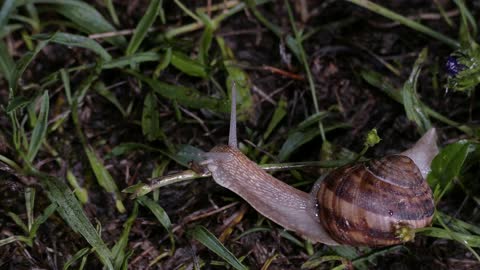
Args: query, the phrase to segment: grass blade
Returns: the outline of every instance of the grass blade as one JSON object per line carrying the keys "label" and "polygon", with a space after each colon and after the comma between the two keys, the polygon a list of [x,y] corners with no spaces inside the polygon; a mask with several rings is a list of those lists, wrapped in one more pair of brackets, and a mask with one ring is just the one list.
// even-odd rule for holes
{"label": "grass blade", "polygon": [[[318,102],[316,94],[315,85],[312,73],[310,69],[310,66],[307,55],[303,47],[302,40],[302,36],[301,38],[302,33],[297,29],[295,21],[293,16],[293,12],[289,3],[287,0],[285,0],[285,4],[286,4],[290,22],[293,31],[295,36],[296,45],[293,47],[298,48],[298,52],[300,57],[300,62],[304,65],[304,69],[307,74],[310,89],[315,110],[316,114],[320,113]],[[318,121],[318,125],[322,139],[325,145],[328,145],[329,143],[326,138],[324,129],[322,121]]]}
{"label": "grass blade", "polygon": [[44,174],[36,173],[36,175],[40,178],[42,185],[46,188],[49,199],[58,205],[57,211],[73,230],[81,234],[85,239],[94,249],[102,263],[109,269],[114,269],[111,260],[111,252],[100,237],[94,227],[90,222],[83,211],[80,204],[72,193],[68,186],[58,179]]}
{"label": "grass blade", "polygon": [[17,96],[10,100],[6,109],[6,113],[10,113],[16,110],[24,107],[31,103],[31,100],[26,98],[22,96]]}
{"label": "grass blade", "polygon": [[224,99],[219,99],[207,97],[202,95],[201,93],[194,89],[178,85],[173,85],[155,80],[142,75],[132,70],[128,70],[127,72],[132,75],[148,84],[154,91],[156,93],[163,97],[176,101],[181,105],[193,108],[203,109],[207,109],[218,112],[230,112],[230,105],[228,101]]}
{"label": "grass blade", "polygon": [[241,263],[215,236],[202,226],[196,226],[191,233],[193,238],[195,239],[211,250],[213,252],[219,256],[234,268],[238,270],[244,270],[249,269]]}
{"label": "grass blade", "polygon": [[138,24],[131,39],[126,51],[126,55],[131,55],[135,53],[138,49],[145,37],[147,33],[149,28],[151,27],[155,20],[162,6],[163,0],[152,0],[149,5],[144,15]]}
{"label": "grass blade", "polygon": [[15,8],[15,0],[5,0],[0,11],[0,29],[3,29],[6,25],[8,21],[10,15]]}
{"label": "grass blade", "polygon": [[289,135],[287,139],[282,146],[279,153],[278,158],[281,162],[287,160],[290,155],[297,149],[301,146],[310,141],[314,138],[321,134],[320,133],[319,129],[314,127],[304,131],[297,131]]}
{"label": "grass blade", "polygon": [[443,239],[446,239],[455,240],[462,244],[467,245],[467,246],[476,248],[480,247],[480,237],[475,235],[458,233],[444,229],[435,227],[428,227],[420,230],[421,234],[427,236]]}
{"label": "grass blade", "polygon": [[22,76],[28,66],[31,62],[44,47],[48,44],[48,40],[44,40],[46,41],[42,41],[36,46],[34,51],[26,53],[17,61],[14,70],[11,75],[10,82],[9,80],[11,90],[14,96],[16,91],[18,79]]}
{"label": "grass blade", "polygon": [[105,0],[110,16],[112,19],[114,23],[114,24],[118,26],[120,24],[119,21],[113,2],[113,0]]}
{"label": "grass blade", "polygon": [[131,64],[136,64],[144,62],[149,62],[158,61],[161,59],[161,55],[157,53],[153,52],[141,52],[143,53],[139,53],[128,56],[120,57],[103,64],[102,69],[122,68]]}
{"label": "grass blade", "polygon": [[[88,4],[82,1],[72,0],[34,0],[33,3],[52,4],[55,11],[59,13],[72,22],[81,30],[89,34],[108,32],[113,32],[117,30],[94,8]],[[105,40],[118,47],[123,47],[126,43],[126,39],[122,36],[115,36],[117,37],[106,38]]]}
{"label": "grass blade", "polygon": [[8,82],[10,87],[12,87],[13,81],[13,72],[15,69],[15,64],[11,56],[10,55],[8,50],[5,44],[1,39],[0,41],[0,71]]}
{"label": "grass blade", "polygon": [[416,92],[418,78],[420,74],[421,67],[427,56],[428,51],[426,48],[422,50],[414,64],[412,71],[408,79],[405,83],[402,90],[402,98],[404,106],[408,119],[415,122],[421,134],[425,133],[431,126],[428,116],[425,112],[420,102]]}
{"label": "grass blade", "polygon": [[172,53],[171,60],[171,64],[181,71],[191,76],[197,77],[206,78],[208,74],[207,75],[206,67],[198,61],[192,59],[183,53],[182,53],[178,51],[173,51]]}
{"label": "grass blade", "polygon": [[37,217],[33,223],[29,233],[29,238],[32,239],[36,236],[36,232],[38,231],[39,226],[45,222],[55,211],[58,207],[57,204],[53,203],[47,207],[41,215]]}
{"label": "grass blade", "polygon": [[146,196],[142,196],[137,199],[140,204],[148,208],[162,225],[166,230],[169,236],[172,248],[172,252],[173,252],[175,245],[175,241],[173,235],[171,222],[169,217],[165,210],[156,202]]}
{"label": "grass blade", "polygon": [[1,247],[8,244],[12,243],[18,240],[17,237],[18,236],[12,236],[2,239],[0,239],[0,247]]}
{"label": "grass blade", "polygon": [[149,198],[145,196],[142,196],[137,199],[140,203],[141,204],[146,207],[154,214],[157,219],[167,231],[171,236],[172,231],[172,227],[171,222],[169,217],[163,208],[156,202]]}
{"label": "grass blade", "polygon": [[116,204],[117,210],[121,213],[125,213],[125,208],[121,200],[121,195],[115,182],[113,178],[103,164],[103,163],[97,156],[95,152],[91,146],[85,144],[84,149],[92,169],[100,186],[104,188],[108,192],[113,193]]}
{"label": "grass blade", "polygon": [[121,235],[119,239],[112,249],[113,260],[115,269],[121,269],[122,265],[125,265],[128,258],[126,255],[126,249],[128,242],[128,237],[131,229],[135,221],[138,214],[138,204],[135,202],[133,210],[130,216],[126,221],[123,226],[124,228]]}
{"label": "grass blade", "polygon": [[85,204],[88,202],[88,191],[79,184],[77,179],[76,177],[70,169],[67,169],[66,176],[66,178],[68,182],[74,190],[74,192],[80,203]]}
{"label": "grass blade", "polygon": [[64,270],[65,270],[69,269],[71,265],[72,265],[77,261],[85,256],[89,256],[88,255],[90,251],[90,248],[84,248],[78,251],[64,264],[63,269]]}
{"label": "grass blade", "polygon": [[424,34],[428,35],[454,48],[459,48],[460,46],[459,42],[448,37],[408,18],[383,7],[368,0],[346,0],[364,8],[365,8],[380,15],[402,24]]}
{"label": "grass blade", "polygon": [[202,13],[201,12],[200,17],[204,22],[205,26],[205,28],[200,39],[199,52],[199,57],[198,57],[201,64],[207,66],[208,64],[208,52],[211,46],[211,45],[213,38],[213,31],[214,33],[213,22],[207,16]]}
{"label": "grass blade", "polygon": [[34,214],[33,211],[34,213],[35,192],[36,191],[35,188],[31,187],[27,187],[25,191],[25,199],[26,207],[27,219],[27,223],[28,231],[31,231],[32,225],[34,221],[34,217],[33,219]]}
{"label": "grass blade", "polygon": [[159,122],[159,112],[155,95],[153,92],[149,92],[145,98],[144,102],[144,106],[142,116],[142,123],[141,121],[143,135],[146,136],[147,140],[152,141],[158,138],[161,134]]}
{"label": "grass blade", "polygon": [[218,37],[217,42],[221,50],[222,54],[223,64],[228,74],[226,82],[226,86],[229,92],[232,88],[234,83],[236,84],[237,94],[237,110],[240,115],[236,117],[239,120],[245,120],[248,116],[247,114],[252,111],[253,103],[252,97],[250,91],[250,81],[247,73],[236,65],[236,60],[233,53],[229,47],[225,43],[223,38]]}
{"label": "grass blade", "polygon": [[[383,76],[379,73],[369,70],[362,70],[361,73],[362,78],[371,85],[377,88],[394,100],[402,105],[403,103],[401,92],[397,89]],[[432,117],[444,123],[454,127],[471,136],[474,136],[478,131],[467,125],[459,123],[447,118],[436,111],[427,106],[426,104],[422,103],[422,106],[427,114]]]}
{"label": "grass blade", "polygon": [[101,56],[103,60],[108,61],[112,58],[110,54],[98,43],[94,40],[84,36],[66,33],[58,32],[52,35],[50,34],[42,34],[34,35],[33,38],[43,40],[48,40],[52,42],[68,46],[85,48],[90,50]]}
{"label": "grass blade", "polygon": [[49,98],[48,91],[45,91],[42,97],[41,108],[34,128],[32,132],[31,138],[27,154],[27,161],[32,162],[39,150],[42,143],[45,138],[47,131],[48,124],[49,102]]}
{"label": "grass blade", "polygon": [[28,231],[29,231],[27,226],[21,219],[18,215],[12,212],[8,212],[7,214],[15,223],[18,226],[25,232],[28,233]]}
{"label": "grass blade", "polygon": [[127,116],[127,113],[120,103],[116,96],[107,88],[103,82],[96,82],[93,88],[102,96],[112,103],[121,113],[123,117]]}
{"label": "grass blade", "polygon": [[263,139],[265,140],[269,137],[271,133],[280,122],[287,114],[287,102],[283,97],[278,103],[274,113],[270,121],[266,131],[263,135]]}

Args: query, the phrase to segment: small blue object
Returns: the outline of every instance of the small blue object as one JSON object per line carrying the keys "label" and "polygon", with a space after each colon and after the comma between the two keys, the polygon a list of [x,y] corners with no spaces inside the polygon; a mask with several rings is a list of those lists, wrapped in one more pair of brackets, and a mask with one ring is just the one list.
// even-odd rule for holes
{"label": "small blue object", "polygon": [[449,56],[447,59],[446,65],[445,65],[447,73],[451,76],[455,76],[461,71],[464,69],[464,65],[463,65],[459,63],[457,58],[453,56]]}

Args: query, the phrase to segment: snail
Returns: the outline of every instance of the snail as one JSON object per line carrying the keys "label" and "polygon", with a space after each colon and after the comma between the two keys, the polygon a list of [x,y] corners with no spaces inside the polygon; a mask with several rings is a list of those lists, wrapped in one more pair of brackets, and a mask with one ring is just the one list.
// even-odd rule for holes
{"label": "snail", "polygon": [[431,129],[411,148],[399,154],[387,156],[379,159],[347,165],[334,170],[318,180],[310,193],[298,190],[277,179],[264,171],[254,162],[249,159],[237,148],[236,127],[236,93],[234,85],[232,92],[232,104],[228,145],[215,146],[210,152],[205,153],[200,164],[208,169],[216,183],[232,191],[244,199],[257,211],[269,219],[287,229],[293,231],[311,241],[332,245],[369,246],[386,246],[404,242],[395,231],[399,228],[415,229],[430,225],[435,209],[431,190],[425,179],[429,171],[430,163],[438,151],[436,143],[436,129]]}

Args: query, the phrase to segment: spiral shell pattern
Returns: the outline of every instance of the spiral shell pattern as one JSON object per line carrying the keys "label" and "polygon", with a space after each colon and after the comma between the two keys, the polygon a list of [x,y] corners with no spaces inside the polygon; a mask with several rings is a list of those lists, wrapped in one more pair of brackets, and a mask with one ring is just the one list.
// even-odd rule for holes
{"label": "spiral shell pattern", "polygon": [[394,232],[400,226],[405,226],[413,229],[427,226],[431,223],[434,212],[434,204],[431,189],[423,178],[417,166],[409,157],[401,155],[392,155],[379,159],[345,166],[329,173],[321,183],[317,194],[318,206],[318,215],[321,223],[332,238],[341,244],[356,246],[387,246],[403,242]]}

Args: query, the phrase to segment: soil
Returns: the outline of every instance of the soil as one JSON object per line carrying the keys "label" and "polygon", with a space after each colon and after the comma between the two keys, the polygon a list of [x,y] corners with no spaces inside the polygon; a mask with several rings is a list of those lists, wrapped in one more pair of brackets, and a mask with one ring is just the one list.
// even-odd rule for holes
{"label": "soil", "polygon": [[[406,80],[420,51],[427,46],[429,54],[419,79],[417,91],[422,101],[443,115],[461,123],[479,124],[479,107],[473,96],[445,91],[446,73],[443,67],[452,49],[441,42],[345,1],[299,1],[292,4],[298,28],[309,31],[325,25],[303,43],[313,77],[320,111],[331,111],[330,115],[323,123],[327,126],[342,123],[350,126],[327,132],[326,137],[336,149],[344,148],[356,152],[361,152],[366,134],[375,127],[383,141],[365,154],[370,158],[403,151],[419,137],[415,124],[407,118],[403,106],[363,80],[360,73],[363,69],[380,73],[399,89]],[[173,255],[167,233],[148,209],[142,206],[129,234],[128,250],[133,251],[127,269],[192,269],[195,262],[204,262],[202,269],[225,269],[219,257],[191,237],[189,233],[194,226],[201,225],[218,237],[225,233],[224,245],[252,269],[297,269],[310,258],[307,250],[284,237],[284,230],[260,215],[238,196],[206,178],[163,187],[159,190],[159,203],[171,219],[174,230],[175,247]],[[315,111],[304,67],[287,48],[286,44],[260,23],[247,9],[225,20],[214,35],[224,37],[241,67],[247,72],[251,83],[253,106],[247,121],[239,123],[238,138],[243,145],[260,142],[280,98],[287,101],[287,116],[267,141],[274,157],[291,131]],[[132,113],[125,118],[107,99],[90,89],[79,111],[82,130],[114,178],[120,190],[151,177],[152,169],[166,158],[155,152],[137,151],[121,156],[107,156],[115,146],[128,142],[138,142],[162,149],[167,147],[165,140],[147,141],[140,126],[144,99],[149,86],[122,72],[114,69],[102,71],[100,79],[125,107],[132,103]],[[83,208],[93,224],[101,224],[101,237],[110,248],[117,242],[134,204],[132,200],[124,199],[128,214],[118,214],[112,196],[97,184],[70,118],[60,129],[48,135],[48,140],[65,163],[60,167],[49,153],[41,151],[34,165],[44,172],[61,177],[69,167],[88,191],[89,200]],[[82,236],[72,231],[59,215],[54,214],[40,227],[32,247],[16,242],[0,247],[0,269],[62,269],[65,262],[79,250],[89,246]],[[480,264],[464,246],[454,241],[418,236],[415,241],[377,256],[365,265],[370,269],[479,269]],[[181,119],[176,118],[175,103],[158,97],[160,125],[168,142],[174,145],[188,144],[207,151],[217,144],[228,141],[228,116],[197,109],[180,108]],[[50,203],[38,179],[18,176],[0,171],[0,239],[24,233],[6,213],[13,212],[26,221],[24,192],[27,186],[36,188],[35,215],[39,215]],[[455,5],[450,1],[401,0],[376,2],[394,11],[413,18],[447,36],[456,38],[460,18]],[[31,63],[22,78],[23,87],[36,83],[62,67],[72,67],[91,62],[97,57],[87,50],[50,43]],[[465,199],[465,193],[455,189],[437,205],[440,210],[472,224],[478,224],[477,203]],[[142,0],[127,1],[114,1],[120,20],[119,29],[134,29],[150,2]],[[213,85],[207,80],[190,77],[170,66],[158,78],[162,81],[194,88],[208,95]],[[157,21],[147,43],[164,30],[193,22],[173,2],[165,1],[166,25]],[[259,11],[271,22],[280,26],[285,33],[291,34],[291,27],[284,1],[279,1],[259,6]],[[322,141],[318,136],[294,152],[287,161],[304,161],[319,160]],[[58,115],[67,109],[62,82],[49,86],[51,115]],[[195,31],[175,38],[190,56],[195,58],[202,31]],[[454,128],[434,121],[439,130],[441,146],[466,136]],[[18,32],[6,37],[17,59],[28,50]],[[318,176],[318,169],[299,171],[310,184],[299,187],[307,192]],[[71,84],[74,89],[88,76],[89,72],[76,72],[71,75]],[[0,83],[0,104],[6,106],[8,99],[7,82],[3,79]],[[435,1],[449,13],[455,25],[449,26],[440,16]],[[0,136],[0,154],[10,157],[14,156],[14,151]],[[99,269],[102,265],[93,253],[89,255],[85,269]],[[9,135],[11,127],[6,114],[0,114],[0,129]],[[334,249],[315,243],[313,250],[324,255],[336,254]],[[289,183],[299,182],[292,173],[282,172],[274,175]],[[168,174],[187,169],[171,161],[164,172]],[[157,64],[141,64],[141,73],[151,76]],[[109,18],[104,1],[91,1],[94,7]],[[207,1],[184,1],[190,10],[205,6]],[[480,4],[472,0],[469,6],[474,17],[480,15]],[[99,39],[115,58],[124,53]],[[214,41],[210,51],[212,59],[220,56],[219,48]],[[257,227],[270,228],[238,238],[242,233]],[[316,269],[329,269],[339,264],[325,262]],[[392,73],[381,61],[386,61],[398,70],[398,74]],[[284,70],[289,76],[267,70],[266,66]],[[363,255],[382,249],[367,250],[362,248],[355,251]],[[58,26],[50,25],[43,32],[59,31]],[[223,83],[226,75],[217,73],[215,80]],[[45,12],[46,19],[61,18],[52,13]],[[262,268],[271,257],[275,257],[268,268]],[[34,96],[34,91],[22,90],[26,96]],[[307,8],[302,21],[302,4]],[[148,265],[159,255],[158,262]],[[439,86],[435,87],[434,74]]]}

